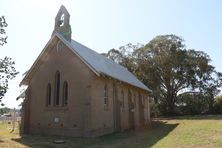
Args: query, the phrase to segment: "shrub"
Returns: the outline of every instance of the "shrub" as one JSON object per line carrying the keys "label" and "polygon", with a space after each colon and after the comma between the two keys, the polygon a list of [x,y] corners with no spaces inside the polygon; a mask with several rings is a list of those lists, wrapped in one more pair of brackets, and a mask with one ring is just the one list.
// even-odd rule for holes
{"label": "shrub", "polygon": [[215,113],[222,114],[222,96],[219,96],[215,98],[215,101],[213,106]]}
{"label": "shrub", "polygon": [[151,115],[150,113],[151,117],[156,117],[160,116],[159,105],[152,100],[150,102],[150,111]]}
{"label": "shrub", "polygon": [[176,104],[176,112],[181,115],[188,115],[188,114],[192,115],[199,114],[203,114],[207,112],[209,107],[208,108],[208,103],[205,96],[200,94],[187,94],[183,95],[178,98],[178,102]]}

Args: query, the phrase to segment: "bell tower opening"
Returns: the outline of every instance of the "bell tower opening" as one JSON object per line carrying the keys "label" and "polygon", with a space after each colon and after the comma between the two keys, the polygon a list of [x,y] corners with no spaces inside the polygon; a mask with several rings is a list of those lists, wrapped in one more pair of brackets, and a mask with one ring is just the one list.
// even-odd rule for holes
{"label": "bell tower opening", "polygon": [[54,33],[58,33],[63,36],[66,40],[70,42],[71,40],[71,33],[72,33],[70,24],[69,23],[70,19],[70,15],[65,7],[62,5],[59,10],[55,18],[55,25],[54,30],[52,36]]}
{"label": "bell tower opening", "polygon": [[64,24],[64,14],[62,14],[60,19],[59,22],[59,27],[63,26]]}

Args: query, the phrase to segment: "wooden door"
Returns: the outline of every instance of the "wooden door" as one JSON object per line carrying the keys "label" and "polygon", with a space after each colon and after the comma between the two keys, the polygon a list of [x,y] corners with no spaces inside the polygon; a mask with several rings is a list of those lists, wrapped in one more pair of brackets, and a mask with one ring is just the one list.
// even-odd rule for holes
{"label": "wooden door", "polygon": [[144,101],[142,96],[140,94],[139,97],[139,113],[140,125],[141,127],[145,125],[144,122],[145,124],[144,120],[145,122],[144,117]]}
{"label": "wooden door", "polygon": [[120,111],[121,103],[118,98],[118,92],[117,88],[115,84],[113,84],[113,100],[114,104],[113,102],[114,117],[114,125],[115,131],[120,131],[121,129],[121,118]]}
{"label": "wooden door", "polygon": [[134,117],[135,108],[134,104],[132,100],[132,95],[130,91],[128,91],[128,103],[129,111],[128,109],[129,113],[129,127],[130,129],[134,129],[135,128],[135,124]]}

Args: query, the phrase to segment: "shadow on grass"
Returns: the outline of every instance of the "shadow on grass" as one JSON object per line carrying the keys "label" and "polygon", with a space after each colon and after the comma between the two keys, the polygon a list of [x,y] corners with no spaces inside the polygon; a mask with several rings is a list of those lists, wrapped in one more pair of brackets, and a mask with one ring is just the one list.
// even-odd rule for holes
{"label": "shadow on grass", "polygon": [[146,141],[147,139],[146,147],[150,147],[154,145],[163,138],[165,137],[179,125],[179,123],[172,124],[168,124],[165,120],[165,122],[160,120],[155,120],[157,121],[153,121],[150,130],[147,131],[147,135],[145,137]]}
{"label": "shadow on grass", "polygon": [[[98,148],[102,147],[119,148],[123,147],[128,148],[132,148],[136,147],[139,148],[150,147],[157,143],[157,142],[163,138],[168,135],[168,133],[178,126],[178,124],[168,124],[167,122],[161,121],[153,121],[151,126],[150,127],[138,130],[130,130],[123,132],[115,133],[95,138],[80,138],[66,137],[56,136],[34,135],[26,135],[21,138],[13,139],[14,141],[24,145],[28,147],[72,147],[83,147]],[[57,139],[61,139],[61,138],[65,140],[65,144],[54,144],[53,141]]]}

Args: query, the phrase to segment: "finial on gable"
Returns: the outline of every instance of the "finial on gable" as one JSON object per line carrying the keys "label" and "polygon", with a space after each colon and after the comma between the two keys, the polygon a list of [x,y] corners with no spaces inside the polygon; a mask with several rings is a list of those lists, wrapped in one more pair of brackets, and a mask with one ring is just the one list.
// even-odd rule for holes
{"label": "finial on gable", "polygon": [[71,33],[72,33],[70,24],[69,23],[70,19],[70,15],[65,7],[62,5],[59,10],[55,18],[55,25],[53,33],[54,34],[55,32],[61,34],[64,38],[70,42],[71,40]]}

